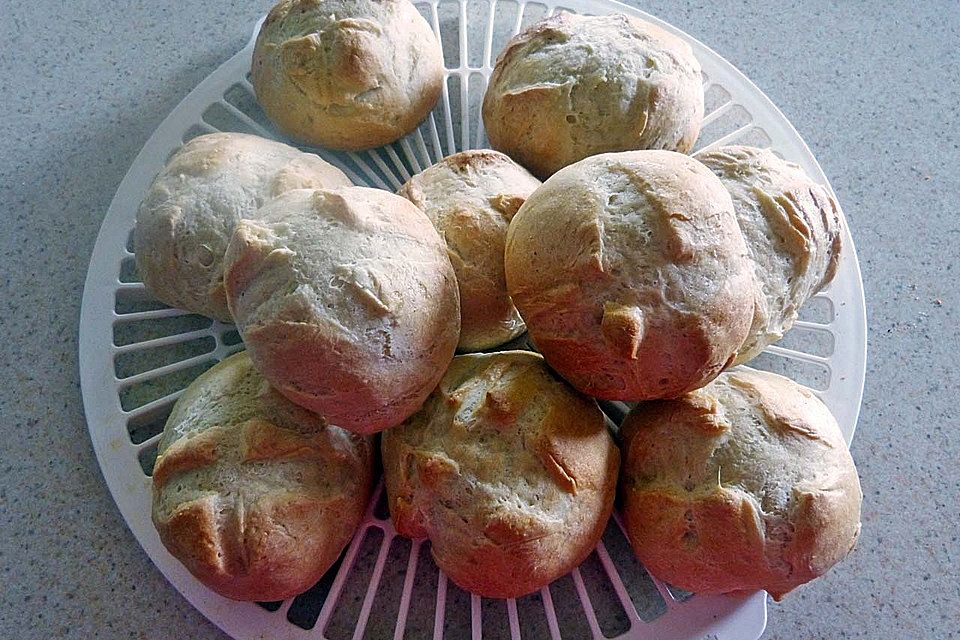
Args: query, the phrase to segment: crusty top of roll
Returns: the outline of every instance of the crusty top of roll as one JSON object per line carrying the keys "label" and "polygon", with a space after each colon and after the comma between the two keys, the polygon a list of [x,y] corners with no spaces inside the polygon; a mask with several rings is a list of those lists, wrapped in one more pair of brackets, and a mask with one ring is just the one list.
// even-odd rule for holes
{"label": "crusty top of roll", "polygon": [[701,68],[687,42],[649,22],[626,15],[587,16],[562,12],[536,23],[512,39],[497,60],[483,103],[484,124],[492,146],[505,152],[543,179],[566,165],[597,153],[638,149],[663,149],[688,152],[697,140],[703,115],[703,94]]}
{"label": "crusty top of roll", "polygon": [[239,133],[213,133],[194,138],[174,153],[151,185],[138,211],[135,238],[136,261],[145,285],[161,302],[227,322],[231,321],[223,289],[223,255],[232,232],[239,219],[253,216],[265,201],[291,189],[311,187],[335,188],[352,184],[341,171],[315,155],[302,152],[291,146],[256,136]]}
{"label": "crusty top of roll", "polygon": [[414,129],[435,104],[442,87],[444,67],[441,47],[432,29],[409,0],[283,0],[272,8],[259,32],[253,56],[252,83],[265,112],[284,132],[301,140],[335,149],[356,150],[388,144]]}
{"label": "crusty top of roll", "polygon": [[639,558],[655,576],[677,586],[704,594],[765,589],[778,599],[797,586],[822,574],[849,553],[859,533],[861,493],[856,469],[835,419],[812,391],[776,374],[739,368],[723,374],[706,387],[676,399],[639,404],[621,425],[624,455],[622,488],[627,529]]}
{"label": "crusty top of roll", "polygon": [[596,403],[577,393],[551,372],[540,356],[529,352],[511,351],[457,356],[424,407],[397,428],[384,432],[382,443],[385,476],[393,524],[402,535],[430,538],[438,566],[465,589],[490,597],[514,597],[528,593],[565,574],[584,559],[599,541],[612,509],[619,455]]}
{"label": "crusty top of roll", "polygon": [[731,194],[739,225],[747,243],[758,289],[754,319],[747,339],[738,354],[734,364],[745,362],[758,355],[766,346],[779,340],[795,321],[800,307],[812,296],[832,280],[836,272],[841,252],[842,224],[837,203],[825,187],[814,182],[799,165],[785,161],[768,149],[740,146],[726,146],[695,156],[718,176]]}
{"label": "crusty top of roll", "polygon": [[559,171],[530,196],[515,217],[508,231],[505,260],[508,290],[525,321],[533,341],[555,369],[581,391],[597,397],[630,401],[675,396],[707,383],[728,364],[745,337],[753,311],[753,284],[743,239],[737,227],[729,194],[711,172],[690,157],[669,151],[638,151],[596,155]]}
{"label": "crusty top of roll", "polygon": [[332,423],[364,434],[394,426],[416,410],[435,385],[452,358],[459,335],[459,304],[456,280],[444,243],[425,214],[404,198],[376,189],[352,187],[339,190],[294,190],[263,206],[257,219],[239,223],[226,255],[226,285],[230,309],[252,358],[269,381],[288,398],[325,416]]}
{"label": "crusty top of roll", "polygon": [[337,558],[345,544],[351,539],[365,509],[371,491],[373,454],[370,440],[335,427],[276,393],[255,369],[245,352],[228,358],[196,379],[182,394],[166,423],[153,473],[153,519],[164,545],[198,578],[221,595],[240,600],[280,600],[301,592],[313,585]]}
{"label": "crusty top of roll", "polygon": [[508,296],[503,271],[503,256],[506,231],[510,221],[524,201],[541,183],[504,154],[489,150],[470,150],[452,155],[411,178],[398,192],[415,204],[428,215],[444,239],[459,283],[462,322],[459,350],[474,351],[494,347],[510,340],[524,331],[523,322]]}

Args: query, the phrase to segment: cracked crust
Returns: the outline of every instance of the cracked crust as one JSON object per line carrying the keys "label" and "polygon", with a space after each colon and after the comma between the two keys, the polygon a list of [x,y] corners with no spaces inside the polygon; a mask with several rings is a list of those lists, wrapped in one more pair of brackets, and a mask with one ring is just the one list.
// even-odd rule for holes
{"label": "cracked crust", "polygon": [[192,574],[217,593],[236,600],[269,601],[285,599],[309,589],[335,561],[360,522],[371,492],[373,453],[371,440],[332,426],[277,394],[254,368],[246,353],[239,353],[216,365],[190,385],[173,409],[161,439],[153,475],[153,521],[163,544]]}
{"label": "cracked crust", "polygon": [[243,133],[216,133],[195,137],[173,154],[151,185],[138,211],[135,235],[135,249],[138,271],[150,293],[166,304],[231,323],[224,290],[223,257],[232,232],[241,219],[255,218],[261,205],[271,198],[296,188],[338,188],[352,185],[343,173],[317,156],[278,142]]}
{"label": "cracked crust", "polygon": [[485,128],[493,147],[506,153],[543,179],[571,163],[599,153],[637,149],[664,149],[687,153],[697,140],[703,115],[703,91],[700,65],[687,43],[651,23],[621,14],[586,16],[562,12],[536,23],[512,39],[497,60],[482,107]]}
{"label": "cracked crust", "polygon": [[381,190],[353,187],[336,191],[299,189],[265,204],[257,221],[241,221],[229,245],[225,262],[227,296],[231,312],[253,360],[271,384],[291,400],[322,415],[332,423],[359,433],[370,433],[394,426],[415,411],[434,387],[453,356],[460,330],[457,282],[443,243],[427,217],[407,200]]}
{"label": "cracked crust", "polygon": [[342,150],[360,150],[388,144],[409,133],[425,118],[440,96],[444,69],[442,52],[434,32],[409,0],[282,0],[270,11],[257,37],[252,64],[252,83],[263,110],[286,134],[309,143]]}
{"label": "cracked crust", "polygon": [[513,339],[526,329],[507,293],[503,267],[504,243],[509,222],[528,196],[541,184],[538,180],[502,153],[488,150],[471,150],[452,155],[411,178],[398,192],[426,213],[446,242],[450,258],[456,273],[460,292],[462,324],[458,350],[463,351],[477,351],[491,348]]}
{"label": "cracked crust", "polygon": [[636,151],[597,155],[560,170],[527,199],[508,228],[505,255],[507,289],[540,352],[554,368],[578,390],[596,397],[627,401],[673,397],[706,384],[727,366],[746,336],[754,310],[754,287],[743,238],[737,227],[730,198],[719,179],[696,160],[670,151]]}
{"label": "cracked crust", "polygon": [[551,372],[538,354],[517,351],[457,356],[437,388],[420,411],[402,425],[383,434],[382,444],[383,464],[391,514],[398,533],[412,538],[429,537],[437,565],[463,588],[486,597],[509,598],[533,592],[576,567],[596,545],[611,514],[620,456],[605,426],[604,416],[593,401],[575,392]]}
{"label": "cracked crust", "polygon": [[854,546],[860,531],[861,492],[857,471],[834,418],[810,390],[776,374],[743,369],[723,374],[708,386],[677,399],[640,404],[628,415],[621,428],[623,460],[621,488],[626,529],[639,560],[659,579],[696,593],[722,593],[766,590],[777,600],[798,586],[820,576],[845,557]]}
{"label": "cracked crust", "polygon": [[726,146],[695,156],[718,176],[731,195],[740,228],[745,238],[755,276],[756,304],[752,325],[744,345],[740,348],[734,364],[744,363],[760,354],[765,347],[779,340],[793,325],[803,304],[832,280],[837,270],[841,252],[842,224],[837,203],[825,187],[816,183],[797,165],[781,159],[768,149],[740,146]]}

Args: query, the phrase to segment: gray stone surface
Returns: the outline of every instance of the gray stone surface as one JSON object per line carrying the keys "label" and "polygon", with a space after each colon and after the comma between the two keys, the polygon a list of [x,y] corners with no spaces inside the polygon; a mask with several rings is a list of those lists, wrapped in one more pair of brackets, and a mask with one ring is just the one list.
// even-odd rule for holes
{"label": "gray stone surface", "polygon": [[[960,82],[960,9],[955,0],[926,1],[675,2],[656,0],[637,5],[689,31],[737,65],[776,102],[809,143],[840,196],[857,242],[866,287],[870,330],[866,393],[854,449],[865,491],[862,540],[856,552],[834,572],[771,607],[767,638],[955,638],[960,626],[960,430],[953,405],[960,394],[960,289],[956,280],[960,266]],[[3,293],[0,297],[0,354],[5,380],[0,393],[0,638],[219,638],[224,637],[168,585],[127,530],[104,485],[87,436],[78,383],[77,326],[86,267],[101,219],[121,178],[150,133],[187,92],[244,43],[254,19],[268,8],[268,2],[4,2],[0,15],[0,201]]]}

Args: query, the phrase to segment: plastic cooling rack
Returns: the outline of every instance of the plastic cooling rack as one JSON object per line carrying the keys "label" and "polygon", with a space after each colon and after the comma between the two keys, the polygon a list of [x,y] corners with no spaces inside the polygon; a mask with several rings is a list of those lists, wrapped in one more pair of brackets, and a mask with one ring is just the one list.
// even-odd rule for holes
{"label": "plastic cooling rack", "polygon": [[[130,239],[139,200],[170,154],[193,136],[216,131],[241,131],[283,140],[258,107],[248,79],[252,42],[198,85],[155,131],[125,176],[104,220],[89,267],[79,325],[82,393],[90,432],[101,469],[124,518],[149,556],[174,586],[202,613],[237,640],[400,638],[569,639],[592,638],[754,640],[762,634],[767,619],[764,593],[739,598],[698,596],[679,591],[650,577],[633,557],[617,517],[612,520],[599,546],[581,567],[533,595],[515,600],[487,600],[462,592],[438,571],[429,553],[429,544],[396,537],[379,488],[362,526],[338,563],[307,593],[281,603],[238,603],[223,598],[204,588],[162,546],[150,520],[150,476],[163,423],[180,393],[198,374],[243,346],[234,327],[164,306],[147,294],[136,272]],[[707,112],[698,150],[735,142],[767,147],[800,164],[815,179],[826,184],[826,177],[795,129],[762,92],[720,56],[672,26],[625,5],[604,0],[549,3],[502,0],[432,0],[416,3],[443,42],[448,77],[437,107],[417,131],[392,145],[357,154],[310,149],[344,170],[355,183],[394,191],[413,174],[457,150],[487,146],[479,108],[495,57],[510,37],[527,25],[559,10],[596,14],[624,12],[656,22],[689,41],[703,66]],[[864,381],[866,325],[862,286],[853,241],[847,234],[839,273],[831,286],[808,303],[792,331],[750,365],[782,373],[816,390],[837,418],[849,442],[856,424]],[[613,421],[622,418],[622,405],[603,403]]]}

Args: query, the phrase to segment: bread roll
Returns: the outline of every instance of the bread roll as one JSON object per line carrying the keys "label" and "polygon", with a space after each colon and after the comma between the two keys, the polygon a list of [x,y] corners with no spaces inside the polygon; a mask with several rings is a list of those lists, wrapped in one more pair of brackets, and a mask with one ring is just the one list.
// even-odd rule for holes
{"label": "bread roll", "polygon": [[458,347],[462,351],[475,351],[491,348],[513,339],[526,329],[507,293],[503,269],[504,243],[508,224],[527,196],[540,185],[539,181],[503,154],[488,150],[471,150],[452,155],[410,179],[398,193],[411,201],[427,214],[447,243],[448,251],[459,285],[461,308],[461,333]]}
{"label": "bread roll", "polygon": [[147,289],[158,299],[166,304],[227,322],[231,322],[223,289],[223,255],[234,228],[240,219],[252,217],[265,201],[288,190],[308,187],[333,188],[352,184],[342,172],[313,154],[304,153],[291,146],[251,135],[236,133],[215,133],[194,138],[175,153],[152,183],[138,211],[135,235],[135,248],[138,270]]}
{"label": "bread roll", "polygon": [[559,171],[530,196],[514,218],[506,236],[505,268],[508,290],[538,349],[555,369],[580,391],[599,398],[629,401],[673,397],[706,384],[729,364],[749,328],[754,304],[751,272],[728,192],[711,172],[690,157],[669,151],[639,151],[596,155]]}
{"label": "bread roll", "polygon": [[586,16],[563,12],[538,22],[512,39],[498,58],[483,102],[482,115],[491,146],[506,153],[543,179],[571,163],[599,153],[639,149],[661,149],[688,152],[695,144],[703,118],[704,98],[700,65],[686,42],[649,22],[625,15]]}
{"label": "bread roll", "polygon": [[792,589],[825,573],[852,550],[860,530],[861,492],[857,472],[835,419],[810,390],[776,374],[743,369],[723,374],[708,386],[677,399],[640,404],[626,418],[621,429],[624,457],[621,487],[625,525],[637,557],[657,578],[689,591],[710,594],[767,590],[777,601]]}
{"label": "bread roll", "polygon": [[746,240],[756,281],[756,301],[753,322],[744,345],[740,349],[734,364],[743,363],[758,355],[764,348],[780,339],[792,326],[802,305],[834,278],[840,257],[842,225],[838,205],[826,188],[814,182],[798,165],[784,161],[769,150],[742,146],[728,146],[695,156],[719,177],[731,195],[740,228]]}
{"label": "bread roll", "polygon": [[406,199],[377,189],[354,187],[338,190],[297,190],[266,203],[256,219],[239,223],[226,254],[226,288],[230,309],[255,364],[278,390],[293,401],[326,417],[330,422],[359,433],[372,433],[398,424],[416,410],[437,383],[453,356],[459,336],[459,305],[456,279],[442,240],[426,216]]}
{"label": "bread roll", "polygon": [[620,458],[596,402],[578,394],[553,374],[537,354],[511,350],[501,353],[457,356],[424,407],[397,428],[383,433],[382,456],[390,510],[398,534],[416,538],[429,537],[436,564],[460,587],[485,597],[512,598],[537,590],[580,564],[598,543],[611,513]]}
{"label": "bread roll", "polygon": [[371,440],[328,424],[318,416],[289,402],[269,386],[244,352],[228,358],[196,379],[179,399],[166,423],[153,473],[152,518],[163,544],[194,576],[222,596],[238,600],[274,601],[287,598],[309,589],[337,559],[362,519],[371,491],[373,454]]}
{"label": "bread roll", "polygon": [[258,34],[252,62],[252,82],[258,99],[268,117],[286,134],[309,143],[342,150],[359,150],[388,144],[411,132],[429,113],[440,94],[445,75],[441,47],[432,29],[409,0],[282,0],[270,11]]}

